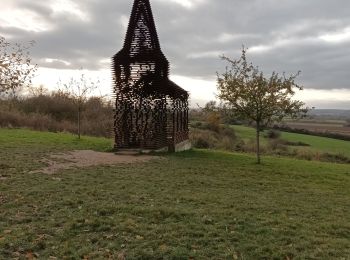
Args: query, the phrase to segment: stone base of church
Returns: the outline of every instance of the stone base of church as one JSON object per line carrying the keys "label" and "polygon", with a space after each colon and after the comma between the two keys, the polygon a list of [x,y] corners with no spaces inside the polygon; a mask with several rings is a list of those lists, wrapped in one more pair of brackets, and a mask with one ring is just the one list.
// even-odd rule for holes
{"label": "stone base of church", "polygon": [[140,148],[126,149],[116,149],[115,152],[116,154],[127,155],[150,154],[148,153],[158,153],[175,152],[180,152],[190,150],[192,147],[190,140],[186,140],[182,142],[175,145],[176,146],[171,148],[169,147],[164,147],[160,149],[154,150],[149,150]]}
{"label": "stone base of church", "polygon": [[175,145],[175,152],[180,152],[190,150],[192,148],[192,144],[191,144],[190,140],[186,140],[182,142]]}

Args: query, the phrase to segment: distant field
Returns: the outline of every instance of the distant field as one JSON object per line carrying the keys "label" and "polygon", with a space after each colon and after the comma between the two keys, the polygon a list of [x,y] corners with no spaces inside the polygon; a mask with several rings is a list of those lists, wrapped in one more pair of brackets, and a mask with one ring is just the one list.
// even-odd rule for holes
{"label": "distant field", "polygon": [[333,133],[350,136],[350,127],[345,126],[346,122],[345,121],[337,120],[313,121],[315,120],[304,120],[300,121],[287,121],[284,123],[288,126],[292,128],[299,129],[303,129],[314,132],[322,132],[320,133],[328,132]]}
{"label": "distant field", "polygon": [[[348,165],[322,163],[265,156],[263,165],[256,165],[254,155],[201,150],[197,150],[164,156],[159,160],[131,165],[99,166],[82,169],[63,170],[54,175],[29,172],[45,165],[40,160],[49,154],[77,149],[110,150],[111,144],[109,139],[84,137],[80,141],[74,136],[66,134],[44,133],[22,130],[12,130],[0,129],[0,259],[125,259],[206,259],[348,259],[350,252],[350,223],[348,217],[350,213],[350,169]],[[251,130],[238,127],[239,131],[247,137]]]}
{"label": "distant field", "polygon": [[[344,155],[350,157],[350,141],[345,141],[328,138],[315,136],[307,135],[292,133],[282,132],[281,138],[288,141],[297,142],[302,142],[310,145],[310,147],[291,147],[294,149],[310,150],[312,151],[328,153],[332,153],[336,154],[339,153]],[[243,126],[233,126],[238,136],[246,140],[251,140],[255,139],[255,129],[249,127]],[[267,140],[262,137],[262,143],[266,144]]]}

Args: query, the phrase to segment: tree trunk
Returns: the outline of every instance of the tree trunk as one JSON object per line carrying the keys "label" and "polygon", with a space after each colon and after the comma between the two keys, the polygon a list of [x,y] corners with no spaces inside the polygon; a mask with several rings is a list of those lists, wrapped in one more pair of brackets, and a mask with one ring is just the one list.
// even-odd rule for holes
{"label": "tree trunk", "polygon": [[260,150],[260,125],[261,124],[257,123],[256,128],[256,134],[257,150],[257,164],[260,164],[261,163]]}
{"label": "tree trunk", "polygon": [[82,138],[81,137],[81,121],[80,117],[81,111],[79,110],[81,110],[79,106],[78,111],[78,139]]}

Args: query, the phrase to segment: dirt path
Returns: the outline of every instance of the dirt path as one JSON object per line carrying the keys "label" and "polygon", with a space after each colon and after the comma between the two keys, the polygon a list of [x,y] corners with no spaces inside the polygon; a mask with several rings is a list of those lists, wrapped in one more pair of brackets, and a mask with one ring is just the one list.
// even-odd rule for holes
{"label": "dirt path", "polygon": [[50,155],[50,157],[41,161],[48,165],[47,166],[35,172],[39,172],[49,174],[53,174],[59,171],[74,168],[81,168],[93,166],[105,165],[128,164],[146,162],[159,157],[147,155],[121,155],[110,153],[97,152],[89,150],[78,150],[72,152]]}

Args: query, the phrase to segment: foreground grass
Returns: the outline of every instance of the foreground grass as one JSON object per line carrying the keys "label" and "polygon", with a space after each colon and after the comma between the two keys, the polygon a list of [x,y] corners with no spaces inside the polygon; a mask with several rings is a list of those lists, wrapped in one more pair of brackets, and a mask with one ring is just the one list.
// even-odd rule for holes
{"label": "foreground grass", "polygon": [[69,149],[92,149],[98,151],[104,151],[112,149],[112,141],[108,139],[104,138],[90,137],[83,136],[80,140],[74,135],[67,133],[59,133],[45,132],[33,131],[25,129],[0,129],[0,145],[4,148],[27,148],[29,147],[37,149],[48,149],[52,151],[52,149],[62,150]]}
{"label": "foreground grass", "polygon": [[23,130],[0,130],[0,173],[3,177],[0,181],[0,259],[6,259],[36,256],[41,259],[52,257],[71,259],[87,258],[92,259],[127,257],[127,259],[151,259],[155,258],[184,259],[347,259],[350,254],[350,225],[348,217],[350,213],[350,166],[268,157],[264,158],[264,166],[256,165],[254,156],[197,150],[168,156],[146,164],[125,165],[69,170],[52,176],[28,173],[31,169],[40,167],[39,159],[44,152],[75,149],[107,150],[111,146],[108,139],[84,139],[78,142],[73,136],[40,133]]}
{"label": "foreground grass", "polygon": [[[109,151],[112,147],[112,140],[104,138],[88,137],[83,136],[80,141],[75,135],[64,133],[55,133],[32,131],[24,129],[0,129],[0,175],[1,173],[1,168],[7,168],[7,171],[15,172],[19,172],[37,169],[40,165],[39,159],[46,156],[48,154],[56,151],[79,150],[91,149],[97,151]],[[31,165],[27,163],[31,161]],[[4,171],[3,175],[7,173]]]}

